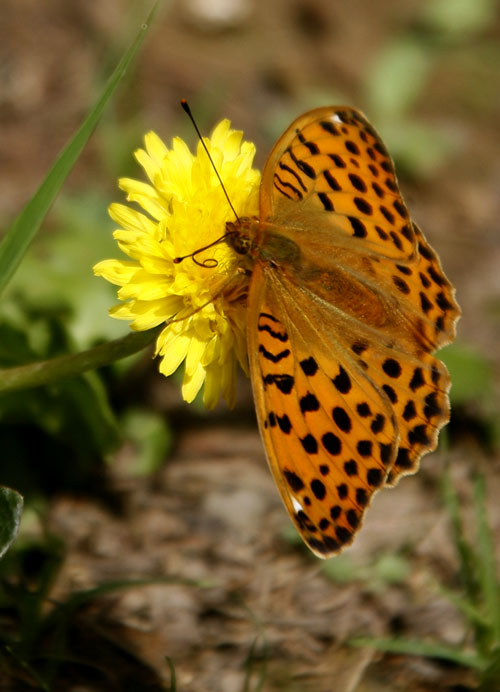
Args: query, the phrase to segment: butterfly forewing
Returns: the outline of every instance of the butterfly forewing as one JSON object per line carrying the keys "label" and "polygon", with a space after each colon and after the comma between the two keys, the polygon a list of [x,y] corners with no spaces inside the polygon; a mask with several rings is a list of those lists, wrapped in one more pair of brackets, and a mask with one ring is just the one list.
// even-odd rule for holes
{"label": "butterfly forewing", "polygon": [[334,234],[336,245],[347,245],[356,249],[402,260],[411,258],[415,251],[415,237],[407,209],[399,193],[392,160],[378,135],[361,113],[349,108],[321,108],[304,115],[292,124],[277,143],[266,165],[261,188],[261,220],[272,219],[311,233],[319,233],[327,225],[329,234]]}

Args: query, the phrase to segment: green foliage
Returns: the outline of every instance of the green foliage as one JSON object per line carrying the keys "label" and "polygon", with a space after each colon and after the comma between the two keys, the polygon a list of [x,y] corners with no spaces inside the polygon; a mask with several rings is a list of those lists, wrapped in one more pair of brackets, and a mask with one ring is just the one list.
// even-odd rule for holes
{"label": "green foliage", "polygon": [[[92,462],[113,450],[119,441],[118,426],[109,404],[105,387],[97,374],[92,372],[26,391],[12,391],[0,397],[0,434],[2,441],[2,482],[13,486],[28,494],[60,487],[67,481],[70,485],[78,487]],[[45,314],[26,308],[24,314],[32,327],[25,331],[6,321],[0,326],[0,364],[11,368],[52,356],[70,349],[70,342],[58,315]]]}
{"label": "green foliage", "polygon": [[153,412],[135,408],[127,410],[121,421],[121,427],[126,438],[131,441],[134,446],[134,453],[132,457],[133,468],[129,468],[129,474],[138,476],[150,474],[160,468],[172,445],[172,435],[163,417]]}
{"label": "green foliage", "polygon": [[[115,447],[119,438],[117,425],[102,381],[96,373],[82,373],[139,350],[152,338],[151,334],[109,344],[72,356],[75,341],[85,345],[106,335],[103,321],[96,319],[95,289],[87,287],[93,253],[103,243],[92,243],[102,224],[98,218],[88,216],[103,203],[93,205],[83,200],[77,213],[72,209],[71,219],[79,218],[81,222],[73,231],[51,236],[49,256],[33,254],[23,266],[7,300],[2,304],[0,318],[0,365],[5,368],[0,374],[0,432],[2,436],[2,481],[29,491],[59,483],[69,476],[77,485],[90,460],[101,458]],[[79,129],[63,150],[38,189],[4,236],[0,245],[0,292],[13,277],[64,182],[75,164],[107,105],[143,41],[156,10],[156,3],[133,43],[123,56],[104,89]],[[21,504],[8,489],[3,489],[2,547],[8,547],[18,527]],[[105,316],[105,310],[97,310],[98,315]],[[38,386],[27,393],[20,390]],[[60,210],[60,219],[65,215],[63,206]],[[71,317],[80,317],[71,324]]]}
{"label": "green foliage", "polygon": [[456,606],[468,624],[472,645],[454,646],[416,640],[371,638],[362,637],[351,640],[351,644],[358,646],[370,646],[386,652],[437,658],[477,670],[480,682],[479,691],[484,692],[494,692],[500,688],[500,583],[496,568],[495,542],[487,519],[485,483],[483,477],[476,477],[474,484],[474,502],[476,522],[476,537],[472,540],[466,536],[465,527],[457,495],[448,476],[445,476],[443,494],[450,518],[454,542],[459,562],[459,578],[462,590],[461,594],[441,586],[440,590]]}
{"label": "green foliage", "polygon": [[[0,315],[11,311],[21,303],[33,310],[58,312],[64,320],[64,325],[77,348],[87,348],[100,340],[116,338],[128,331],[125,324],[109,319],[108,308],[116,298],[116,290],[111,286],[95,280],[91,267],[103,257],[110,257],[117,253],[116,244],[112,237],[113,224],[106,214],[106,208],[109,200],[100,193],[89,189],[77,196],[62,195],[50,216],[50,230],[35,241],[23,260],[5,293],[0,310]],[[29,328],[30,320],[24,315],[23,327]]]}
{"label": "green foliage", "polygon": [[[151,341],[156,331],[130,335],[89,348],[96,343],[117,336],[123,329],[106,316],[112,293],[92,276],[91,267],[103,255],[111,254],[111,237],[103,198],[89,193],[84,197],[62,199],[51,216],[51,230],[24,256],[58,192],[145,36],[148,24],[143,24],[136,40],[123,57],[111,79],[74,138],[68,144],[38,190],[7,233],[0,246],[0,290],[11,280],[0,308],[0,406],[0,437],[2,441],[1,481],[23,491],[31,506],[42,493],[54,493],[62,488],[81,491],[92,486],[92,468],[114,449],[120,440],[119,425],[109,402],[103,376],[89,370],[137,352]],[[4,626],[0,632],[0,667],[10,678],[26,680],[35,688],[49,692],[58,676],[77,656],[71,649],[71,634],[75,627],[75,614],[84,604],[104,594],[145,582],[116,582],[73,595],[66,601],[48,606],[50,591],[64,555],[60,544],[49,536],[39,545],[21,538],[0,562],[0,605]],[[136,472],[145,473],[157,467],[171,440],[161,420],[150,416],[146,419],[131,415],[127,427],[138,448]],[[7,551],[19,529],[23,498],[16,491],[0,487],[0,556]],[[106,674],[95,661],[87,660],[77,664],[99,676]],[[171,665],[171,690],[175,690],[175,676]],[[77,347],[89,350],[74,354]]]}
{"label": "green foliage", "polygon": [[[482,672],[486,673],[492,665],[500,663],[500,586],[496,569],[496,558],[495,543],[491,529],[488,523],[486,511],[486,495],[484,478],[477,476],[474,485],[474,502],[476,514],[476,540],[470,543],[466,537],[464,524],[460,512],[459,501],[448,475],[444,481],[444,495],[451,521],[454,540],[460,563],[460,575],[464,593],[462,598],[466,606],[463,613],[471,626],[478,656],[486,662]],[[496,684],[500,684],[500,676]]]}
{"label": "green foliage", "polygon": [[51,690],[48,684],[31,665],[36,656],[37,647],[43,627],[43,610],[50,587],[61,563],[62,554],[60,543],[50,538],[42,545],[25,542],[9,553],[0,564],[0,605],[3,611],[14,613],[15,628],[3,628],[0,632],[0,659],[4,672],[11,671],[19,667],[44,691]]}
{"label": "green foliage", "polygon": [[108,102],[123,78],[129,65],[135,56],[144,39],[155,11],[154,7],[147,22],[143,24],[133,44],[125,53],[111,76],[107,85],[76,133],[63,150],[37,191],[24,208],[2,240],[0,247],[0,292],[3,290],[15,272],[28,248],[39,229],[61,187],[77,161],[84,147],[97,124]]}

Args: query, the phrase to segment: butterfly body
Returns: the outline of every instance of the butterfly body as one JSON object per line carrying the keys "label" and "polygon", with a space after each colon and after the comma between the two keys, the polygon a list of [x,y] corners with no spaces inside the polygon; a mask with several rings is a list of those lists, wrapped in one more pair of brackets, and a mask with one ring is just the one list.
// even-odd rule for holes
{"label": "butterfly body", "polygon": [[412,220],[400,195],[391,159],[375,130],[359,112],[343,106],[313,110],[297,119],[276,143],[264,170],[260,193],[260,218],[227,223],[227,240],[241,257],[241,267],[250,274],[247,333],[251,377],[259,423],[271,469],[283,500],[303,539],[319,557],[330,557],[352,541],[375,490],[417,470],[420,456],[436,447],[439,428],[449,419],[449,378],[445,367],[431,352],[453,339],[459,311],[452,286],[442,271],[438,258]]}

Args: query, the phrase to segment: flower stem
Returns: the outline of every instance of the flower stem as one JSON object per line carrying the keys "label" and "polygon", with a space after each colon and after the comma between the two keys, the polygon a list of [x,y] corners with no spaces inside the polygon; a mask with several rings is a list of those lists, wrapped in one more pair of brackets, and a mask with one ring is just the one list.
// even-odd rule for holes
{"label": "flower stem", "polygon": [[133,354],[141,350],[155,339],[164,326],[160,326],[143,332],[136,332],[76,354],[70,354],[7,369],[0,369],[0,393],[4,393],[41,386],[62,379],[77,376],[89,370],[97,368]]}

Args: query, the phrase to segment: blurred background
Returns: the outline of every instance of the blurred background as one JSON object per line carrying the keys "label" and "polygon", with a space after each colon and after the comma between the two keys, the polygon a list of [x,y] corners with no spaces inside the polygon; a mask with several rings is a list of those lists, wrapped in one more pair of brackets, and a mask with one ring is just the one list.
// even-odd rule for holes
{"label": "blurred background", "polygon": [[[194,148],[196,137],[178,102],[186,97],[204,134],[225,116],[258,147],[256,165],[262,168],[276,139],[296,116],[319,105],[348,105],[361,109],[383,137],[395,160],[403,193],[412,215],[440,255],[463,311],[456,344],[441,353],[452,374],[452,421],[437,452],[425,458],[419,475],[404,479],[395,490],[379,493],[353,546],[340,557],[323,564],[304,549],[290,524],[266,466],[248,382],[242,377],[236,410],[208,412],[181,402],[179,379],[159,376],[149,350],[96,373],[0,399],[0,484],[13,486],[26,496],[21,535],[0,566],[0,690],[171,690],[171,658],[179,690],[324,692],[489,689],[474,667],[423,656],[380,653],[348,645],[353,636],[391,636],[473,650],[475,630],[459,606],[468,593],[460,579],[465,557],[456,551],[457,535],[475,544],[474,474],[484,476],[487,501],[481,502],[494,542],[500,537],[499,474],[498,363],[500,362],[500,14],[497,0],[166,0],[133,63],[0,304],[0,364],[2,368],[86,348],[127,333],[127,325],[107,317],[116,290],[91,274],[94,262],[118,255],[106,209],[112,201],[123,201],[116,180],[122,176],[144,179],[133,153],[152,129],[169,144],[174,135],[183,137]],[[130,0],[2,0],[0,13],[0,229],[7,230],[83,119],[146,16],[151,3]],[[442,477],[450,476],[454,501],[443,496]],[[457,532],[454,500],[463,510],[463,527]],[[443,589],[454,589],[461,597],[449,599]]]}

